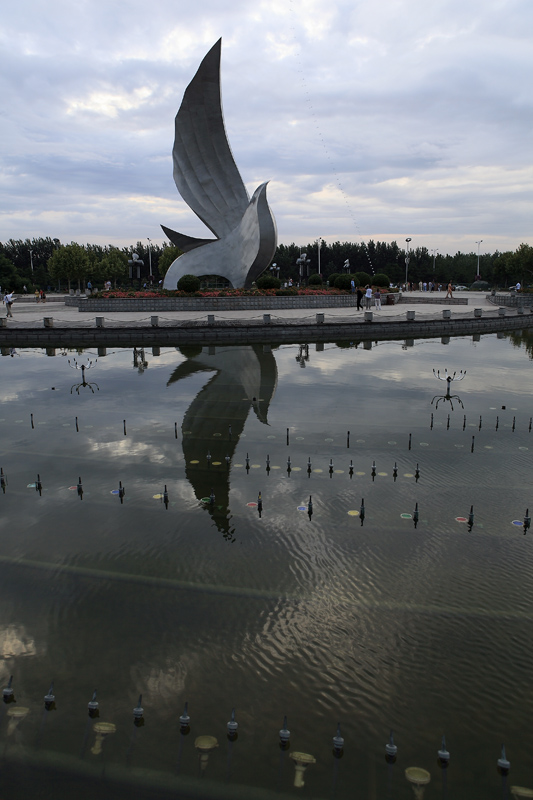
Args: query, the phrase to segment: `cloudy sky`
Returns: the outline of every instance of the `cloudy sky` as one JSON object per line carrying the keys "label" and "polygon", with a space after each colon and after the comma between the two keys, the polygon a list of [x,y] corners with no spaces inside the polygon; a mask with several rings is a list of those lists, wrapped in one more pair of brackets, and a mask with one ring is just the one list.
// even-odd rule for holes
{"label": "cloudy sky", "polygon": [[445,252],[477,251],[476,241],[482,239],[481,252],[514,249],[523,241],[533,244],[532,45],[533,5],[530,0],[199,0],[195,3],[178,0],[49,0],[10,0],[0,18],[1,163],[0,240],[48,235],[66,241],[130,244],[140,240],[166,241],[159,224],[199,237],[209,233],[179,197],[172,178],[173,121],[185,89],[206,52],[222,36],[222,94],[227,134],[238,166],[250,193],[264,180],[270,180],[268,197],[277,221],[280,243],[306,243],[321,236],[328,242],[366,239],[399,240]]}

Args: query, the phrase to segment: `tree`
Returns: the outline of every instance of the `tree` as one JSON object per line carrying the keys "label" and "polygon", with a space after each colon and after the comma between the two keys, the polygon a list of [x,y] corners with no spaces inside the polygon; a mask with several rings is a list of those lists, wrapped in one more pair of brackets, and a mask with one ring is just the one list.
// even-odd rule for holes
{"label": "tree", "polygon": [[85,280],[89,270],[90,262],[84,247],[72,241],[70,245],[59,247],[48,261],[48,269],[51,276],[59,281],[66,278],[68,285],[69,292],[71,280],[77,279],[78,283],[78,291],[81,288],[80,283],[82,279]]}
{"label": "tree", "polygon": [[117,279],[123,279],[127,277],[128,273],[128,259],[125,253],[113,246],[109,246],[106,253],[100,262],[96,266],[93,271],[97,280],[106,281],[112,279],[114,288],[116,288]]}
{"label": "tree", "polygon": [[159,256],[158,267],[159,274],[162,279],[175,259],[182,255],[183,251],[176,246],[172,245],[170,246],[166,245],[162,250],[162,254]]}
{"label": "tree", "polygon": [[23,284],[23,280],[18,274],[12,261],[11,261],[4,255],[0,253],[0,285],[2,288],[2,294],[5,291],[12,290],[18,292],[22,291]]}

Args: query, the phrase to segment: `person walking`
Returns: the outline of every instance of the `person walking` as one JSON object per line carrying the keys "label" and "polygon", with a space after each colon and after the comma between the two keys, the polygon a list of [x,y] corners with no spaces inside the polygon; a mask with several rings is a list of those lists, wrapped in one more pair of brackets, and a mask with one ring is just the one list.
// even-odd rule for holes
{"label": "person walking", "polygon": [[453,299],[452,289],[453,291],[453,289],[451,281],[448,283],[447,292],[445,299],[449,297],[449,298]]}
{"label": "person walking", "polygon": [[365,306],[367,310],[370,310],[371,306],[372,296],[372,290],[371,288],[368,284],[365,288]]}
{"label": "person walking", "polygon": [[356,291],[357,299],[357,310],[362,310],[362,300],[364,295],[362,290],[361,287],[357,287],[357,293]]}
{"label": "person walking", "polygon": [[375,303],[375,309],[377,310],[381,310],[381,294],[380,289],[381,288],[377,287],[374,297]]}
{"label": "person walking", "polygon": [[14,301],[13,294],[13,292],[9,292],[5,294],[4,300],[6,307],[6,316],[9,317],[13,317],[12,310],[12,305]]}

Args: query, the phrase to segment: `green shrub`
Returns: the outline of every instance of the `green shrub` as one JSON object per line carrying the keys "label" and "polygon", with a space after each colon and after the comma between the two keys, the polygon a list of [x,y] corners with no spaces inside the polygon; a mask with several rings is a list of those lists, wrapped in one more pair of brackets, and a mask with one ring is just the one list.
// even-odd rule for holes
{"label": "green shrub", "polygon": [[371,277],[368,273],[364,272],[356,272],[353,277],[357,286],[361,286],[363,287],[367,285],[376,285]]}
{"label": "green shrub", "polygon": [[315,286],[319,285],[321,286],[323,282],[322,277],[323,276],[317,273],[314,273],[309,277],[308,281],[308,285],[311,286]]}
{"label": "green shrub", "polygon": [[298,290],[295,288],[281,288],[276,290],[275,294],[277,295],[275,296],[293,296],[298,295]]}
{"label": "green shrub", "polygon": [[351,287],[351,283],[352,277],[351,275],[339,275],[335,280],[334,287],[340,290],[346,291],[350,291]]}
{"label": "green shrub", "polygon": [[384,288],[389,288],[390,280],[388,276],[382,273],[375,275],[372,279],[372,284],[377,287]]}
{"label": "green shrub", "polygon": [[334,287],[336,278],[340,277],[340,273],[333,273],[328,276],[329,287]]}
{"label": "green shrub", "polygon": [[270,274],[265,274],[258,278],[256,282],[257,288],[262,290],[275,289],[279,289],[281,285],[280,280],[274,276]]}
{"label": "green shrub", "polygon": [[181,277],[178,281],[177,286],[178,290],[190,293],[198,292],[200,289],[200,279],[195,276],[186,274]]}

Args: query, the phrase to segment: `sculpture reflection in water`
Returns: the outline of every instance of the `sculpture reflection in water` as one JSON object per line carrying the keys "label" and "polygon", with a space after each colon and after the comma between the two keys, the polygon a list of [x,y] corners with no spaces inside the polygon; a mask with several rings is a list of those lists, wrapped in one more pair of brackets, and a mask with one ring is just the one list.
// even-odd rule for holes
{"label": "sculpture reflection in water", "polygon": [[432,404],[436,401],[435,407],[437,410],[439,403],[443,400],[446,402],[450,402],[451,410],[454,410],[452,402],[455,398],[462,408],[464,408],[462,401],[458,395],[451,395],[451,384],[453,380],[462,381],[466,375],[466,371],[461,370],[458,378],[456,371],[451,376],[446,369],[443,376],[440,375],[440,370],[433,369],[434,376],[438,379],[446,382],[447,386],[446,395],[437,395],[432,399]]}
{"label": "sculpture reflection in water", "polygon": [[94,395],[94,385],[99,392],[98,384],[94,382],[87,382],[85,378],[85,371],[88,370],[97,363],[97,358],[95,361],[89,360],[87,364],[80,364],[74,359],[68,359],[69,366],[74,369],[81,369],[82,379],[81,383],[73,384],[70,391],[71,395],[75,389],[78,394],[80,394],[80,389],[88,387]]}
{"label": "sculpture reflection in water", "polygon": [[259,421],[267,425],[268,410],[277,385],[277,370],[275,358],[270,350],[265,352],[262,345],[251,346],[219,348],[209,347],[182,347],[177,349],[188,358],[174,370],[168,382],[168,386],[199,372],[211,372],[215,373],[194,398],[184,416],[182,424],[183,449],[186,465],[186,475],[199,501],[214,494],[215,501],[205,505],[219,531],[230,541],[235,541],[229,505],[231,462],[251,408]]}

